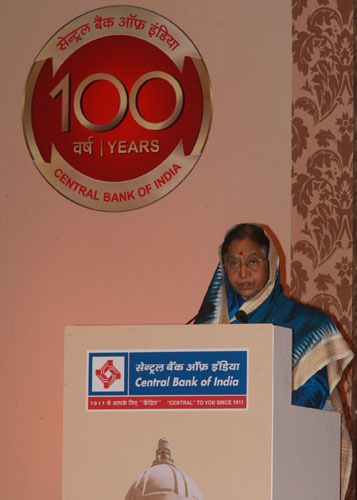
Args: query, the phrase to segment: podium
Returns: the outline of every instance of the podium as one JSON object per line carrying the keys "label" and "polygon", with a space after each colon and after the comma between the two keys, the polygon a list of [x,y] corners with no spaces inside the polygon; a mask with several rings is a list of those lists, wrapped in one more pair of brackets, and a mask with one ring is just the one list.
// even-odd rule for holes
{"label": "podium", "polygon": [[[159,439],[166,438],[170,445],[174,465],[166,468],[175,472],[172,480],[177,486],[176,494],[167,485],[158,493],[143,490],[127,498],[152,500],[178,498],[219,500],[223,498],[253,500],[339,500],[340,415],[334,412],[291,406],[291,330],[267,324],[245,325],[139,326],[101,326],[67,327],[65,333],[64,404],[63,441],[63,500],[96,500],[100,498],[125,499],[131,486],[141,477],[147,478],[155,472],[153,464]],[[190,477],[202,495],[194,494],[186,484],[180,488],[175,467],[179,469],[182,478]]]}

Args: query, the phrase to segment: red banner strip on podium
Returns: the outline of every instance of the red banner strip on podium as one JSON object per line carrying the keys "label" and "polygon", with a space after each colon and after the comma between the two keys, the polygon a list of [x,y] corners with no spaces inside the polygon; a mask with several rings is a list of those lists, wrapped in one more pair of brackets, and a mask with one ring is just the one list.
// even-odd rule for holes
{"label": "red banner strip on podium", "polygon": [[157,409],[161,410],[174,409],[174,410],[183,409],[187,410],[190,409],[230,409],[241,410],[247,408],[247,397],[244,395],[237,396],[222,395],[218,396],[173,396],[133,397],[128,396],[124,397],[108,396],[94,397],[92,396],[88,397],[88,410],[153,410]]}

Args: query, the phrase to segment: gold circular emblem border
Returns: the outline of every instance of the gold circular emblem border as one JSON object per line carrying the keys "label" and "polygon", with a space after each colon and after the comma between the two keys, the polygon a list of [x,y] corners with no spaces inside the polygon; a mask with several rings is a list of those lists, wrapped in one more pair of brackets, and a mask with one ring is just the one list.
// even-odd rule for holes
{"label": "gold circular emblem border", "polygon": [[[90,11],[74,19],[61,28],[45,45],[39,53],[30,71],[25,88],[23,107],[23,127],[27,145],[36,167],[49,184],[66,198],[82,206],[99,211],[118,212],[134,210],[148,205],[164,197],[179,185],[191,171],[197,162],[203,150],[209,134],[212,118],[212,96],[211,85],[207,69],[199,52],[192,42],[182,30],[168,19],[150,10],[131,6],[110,6]],[[181,140],[176,148],[162,163],[146,174],[130,181],[110,182],[93,179],[79,172],[63,159],[52,143],[51,163],[45,163],[36,142],[32,125],[32,103],[35,86],[42,67],[48,58],[52,59],[54,75],[64,61],[73,53],[88,42],[105,36],[118,34],[134,36],[145,40],[156,46],[168,56],[182,72],[185,57],[190,57],[198,75],[202,91],[203,105],[202,121],[196,142],[189,156],[185,156]],[[132,29],[127,26],[119,26],[117,20],[134,19],[146,21],[147,26],[166,26],[168,33],[179,43],[174,50],[158,37],[149,37],[147,30]],[[113,26],[105,28],[105,32],[96,29],[85,32],[81,39],[68,45],[64,51],[58,48],[59,40],[93,22],[95,15],[106,19],[113,17],[116,22]],[[86,187],[99,201],[70,190],[54,175],[58,169],[77,183]],[[168,171],[175,164],[181,166],[170,181],[159,188],[153,187],[154,181]],[[136,198],[125,201],[104,201],[104,192],[109,194],[120,193],[135,192]],[[144,196],[138,196],[139,189],[144,187],[151,184],[152,190]]]}

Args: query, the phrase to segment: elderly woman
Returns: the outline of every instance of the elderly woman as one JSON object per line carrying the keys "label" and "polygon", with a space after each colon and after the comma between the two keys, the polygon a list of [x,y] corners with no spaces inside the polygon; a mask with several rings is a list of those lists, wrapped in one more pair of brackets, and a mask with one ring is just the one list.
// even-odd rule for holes
{"label": "elderly woman", "polygon": [[[293,332],[293,349],[292,360],[293,380],[292,403],[296,405],[342,411],[337,385],[341,378],[343,371],[354,356],[342,336],[326,313],[286,297],[280,281],[279,259],[275,244],[262,227],[252,224],[240,224],[235,226],[226,234],[220,253],[221,260],[210,284],[197,319],[195,323],[271,323],[275,325],[291,328]],[[342,448],[343,490],[346,489],[351,466],[350,440],[347,431],[343,425]],[[204,304],[215,305],[207,308]]]}

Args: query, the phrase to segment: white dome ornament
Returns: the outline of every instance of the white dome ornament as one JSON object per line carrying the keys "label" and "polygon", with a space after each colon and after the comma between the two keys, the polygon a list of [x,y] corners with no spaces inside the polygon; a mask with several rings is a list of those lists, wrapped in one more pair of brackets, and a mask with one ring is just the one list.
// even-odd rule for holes
{"label": "white dome ornament", "polygon": [[171,457],[171,449],[168,441],[165,437],[159,440],[155,459],[151,467],[142,472],[130,488],[124,500],[140,500],[144,499],[151,500],[203,500],[203,496],[194,482],[186,473],[177,467]]}

